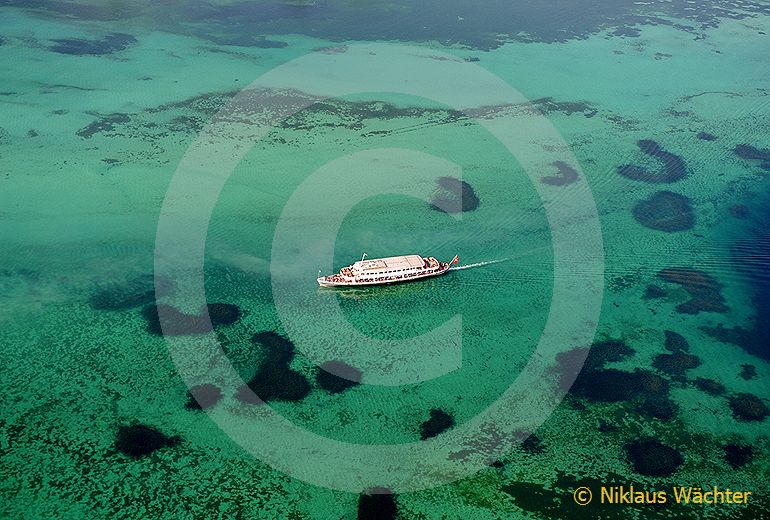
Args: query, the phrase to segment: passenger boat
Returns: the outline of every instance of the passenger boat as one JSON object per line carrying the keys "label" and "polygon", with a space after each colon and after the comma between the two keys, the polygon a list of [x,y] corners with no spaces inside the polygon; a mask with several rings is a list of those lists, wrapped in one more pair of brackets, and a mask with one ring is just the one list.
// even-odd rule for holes
{"label": "passenger boat", "polygon": [[449,262],[442,262],[433,257],[424,257],[415,254],[411,255],[372,259],[366,259],[366,252],[361,260],[341,269],[339,273],[326,276],[319,276],[317,280],[318,284],[323,287],[383,285],[417,280],[444,274],[450,270],[451,266],[457,264],[459,260],[457,255]]}

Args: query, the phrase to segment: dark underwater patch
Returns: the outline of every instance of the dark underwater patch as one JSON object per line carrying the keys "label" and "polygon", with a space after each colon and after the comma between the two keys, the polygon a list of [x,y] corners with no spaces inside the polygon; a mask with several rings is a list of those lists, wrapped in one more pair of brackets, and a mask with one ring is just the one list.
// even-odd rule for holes
{"label": "dark underwater patch", "polygon": [[111,33],[100,39],[58,39],[50,40],[56,44],[49,47],[49,50],[60,54],[101,56],[115,53],[123,50],[137,42],[136,38],[128,34],[120,33]]}
{"label": "dark underwater patch", "polygon": [[635,472],[642,475],[657,477],[666,477],[675,473],[684,461],[683,457],[679,451],[656,440],[640,440],[632,442],[626,445],[626,452]]}
{"label": "dark underwater patch", "polygon": [[680,334],[670,330],[664,330],[665,343],[665,347],[667,351],[674,352],[685,352],[689,351],[690,346],[687,340]]}
{"label": "dark underwater patch", "polygon": [[760,1],[748,0],[737,3],[705,0],[695,9],[686,1],[643,4],[630,0],[610,2],[576,2],[560,4],[558,16],[538,3],[497,0],[475,4],[471,10],[461,1],[427,0],[418,4],[403,1],[379,4],[347,2],[223,2],[212,3],[205,0],[189,0],[182,8],[175,2],[152,3],[151,7],[109,2],[103,5],[90,2],[84,4],[59,0],[1,0],[0,4],[22,7],[39,16],[86,20],[110,20],[151,18],[159,30],[217,41],[265,46],[262,35],[301,34],[330,41],[438,42],[447,45],[459,45],[482,50],[491,50],[511,41],[554,43],[586,38],[601,31],[615,31],[616,36],[635,36],[635,27],[666,25],[700,38],[706,29],[718,26],[722,19],[740,19],[761,14],[770,15],[770,7]]}
{"label": "dark underwater patch", "polygon": [[534,455],[540,454],[545,451],[545,447],[541,439],[537,435],[533,433],[526,438],[521,444],[521,449],[527,453]]}
{"label": "dark underwater patch", "polygon": [[645,140],[640,140],[637,144],[641,152],[656,159],[662,163],[662,170],[655,172],[650,171],[645,168],[633,164],[623,165],[618,168],[618,172],[623,176],[634,180],[652,183],[672,183],[682,179],[687,175],[687,169],[685,161],[679,156],[667,151],[656,142],[652,140],[647,139]]}
{"label": "dark underwater patch", "polygon": [[382,488],[373,490],[369,493],[360,495],[358,504],[357,517],[360,520],[394,520],[398,515],[397,504],[394,495],[387,489]]}
{"label": "dark underwater patch", "polygon": [[110,284],[97,290],[89,299],[89,303],[93,309],[111,311],[128,309],[153,303],[156,297],[156,288],[160,297],[170,293],[173,288],[173,282],[160,280],[156,287],[155,278],[151,275],[143,275],[119,284]]}
{"label": "dark underwater patch", "polygon": [[629,372],[615,369],[599,369],[597,370],[585,370],[581,372],[570,390],[570,394],[595,402],[624,402],[646,397],[659,398],[667,394],[668,390],[668,381],[650,371],[638,369],[633,372]]}
{"label": "dark underwater patch", "polygon": [[280,401],[300,401],[309,395],[311,388],[306,378],[301,374],[285,366],[278,366],[272,367],[262,366],[248,383],[240,388],[234,397],[245,404],[260,404],[260,401],[265,402],[273,400]]}
{"label": "dark underwater patch", "polygon": [[739,271],[748,281],[748,285],[753,292],[751,299],[755,314],[747,326],[726,327],[720,323],[715,326],[701,328],[707,333],[720,341],[737,345],[749,354],[765,360],[770,360],[770,302],[770,279],[767,275],[767,260],[770,256],[770,201],[765,197],[750,214],[750,219],[746,221],[746,232],[740,237],[736,239],[732,247],[732,257]]}
{"label": "dark underwater patch", "polygon": [[718,137],[710,133],[703,131],[702,131],[698,133],[696,137],[701,140],[708,141],[714,141],[718,139]]}
{"label": "dark underwater patch", "polygon": [[549,115],[555,113],[561,113],[568,116],[575,114],[581,114],[587,118],[591,118],[599,112],[594,105],[586,101],[560,101],[556,100],[552,97],[537,98],[531,102],[538,110],[545,115]]}
{"label": "dark underwater patch", "polygon": [[561,186],[570,184],[576,182],[579,178],[578,172],[564,161],[556,161],[551,164],[558,169],[558,175],[545,177],[541,179],[542,183],[549,185]]}
{"label": "dark underwater patch", "polygon": [[700,390],[710,395],[715,396],[723,395],[726,391],[726,388],[720,383],[714,380],[702,377],[698,377],[693,381],[693,385]]}
{"label": "dark underwater patch", "polygon": [[454,418],[446,412],[440,409],[432,409],[430,412],[430,418],[421,424],[420,428],[421,434],[421,439],[424,440],[437,436],[452,427],[455,423]]}
{"label": "dark underwater patch", "polygon": [[252,340],[263,347],[264,356],[252,379],[237,391],[235,398],[246,404],[259,404],[263,402],[272,400],[285,401],[298,401],[304,399],[312,390],[307,378],[289,367],[294,355],[294,344],[286,338],[272,331],[264,331],[254,335]]}
{"label": "dark underwater patch", "polygon": [[115,113],[98,117],[98,119],[76,132],[78,136],[87,139],[98,133],[108,133],[113,131],[116,125],[128,123],[131,119],[128,114],[120,113]]}
{"label": "dark underwater patch", "polygon": [[654,285],[648,285],[645,290],[643,297],[643,299],[656,299],[661,298],[667,296],[667,292],[662,288],[658,286]]}
{"label": "dark underwater patch", "polygon": [[158,450],[177,446],[181,441],[181,437],[177,436],[169,436],[152,427],[138,423],[127,426],[120,426],[117,432],[115,446],[119,452],[131,458],[136,459],[150,454]]}
{"label": "dark underwater patch", "polygon": [[729,310],[721,293],[721,284],[709,275],[701,271],[689,268],[672,268],[662,269],[657,275],[663,280],[681,285],[690,295],[691,299],[677,306],[676,311],[683,314],[696,314],[700,312],[708,312],[723,313]]}
{"label": "dark underwater patch", "polygon": [[331,393],[339,393],[352,387],[359,385],[362,377],[361,371],[341,361],[334,360],[326,362],[320,365],[317,370],[317,382],[321,388]]}
{"label": "dark underwater patch", "polygon": [[649,197],[638,202],[632,209],[632,213],[636,221],[645,227],[659,231],[670,232],[678,232],[692,229],[695,224],[695,214],[688,197],[669,191],[659,191]]}
{"label": "dark underwater patch", "polygon": [[750,213],[748,206],[741,204],[736,204],[728,208],[729,213],[734,217],[741,220],[745,219],[749,217]]}
{"label": "dark underwater patch", "polygon": [[740,158],[752,161],[770,162],[770,150],[757,148],[746,144],[742,144],[736,146],[733,150],[735,154],[739,156]]}
{"label": "dark underwater patch", "polygon": [[189,410],[204,410],[209,409],[216,405],[222,398],[222,392],[216,385],[210,384],[201,384],[193,387],[189,389],[189,397],[185,407]]}
{"label": "dark underwater patch", "polygon": [[745,422],[759,422],[764,421],[767,416],[770,415],[770,410],[766,404],[761,399],[754,395],[749,393],[740,393],[730,397],[729,402],[733,415],[737,420]]}
{"label": "dark underwater patch", "polygon": [[607,362],[618,362],[627,359],[635,354],[635,350],[628,346],[625,341],[618,339],[608,339],[595,342],[591,345],[584,367],[588,369],[595,369],[603,367]]}
{"label": "dark underwater patch", "polygon": [[432,197],[431,204],[431,208],[437,210],[450,214],[473,211],[478,208],[480,202],[471,185],[464,181],[451,177],[444,176],[439,178],[437,182],[438,186],[437,193]]}
{"label": "dark underwater patch", "polygon": [[228,325],[234,323],[240,319],[241,315],[240,309],[235,304],[217,303],[212,303],[207,305],[202,309],[200,314],[194,315],[185,314],[171,306],[164,304],[150,305],[143,307],[142,314],[147,323],[147,329],[151,334],[172,336],[202,334],[211,331],[213,327]]}
{"label": "dark underwater patch", "polygon": [[635,410],[642,415],[651,418],[659,419],[665,422],[672,420],[679,413],[679,406],[668,398],[657,397],[645,399]]}
{"label": "dark underwater patch", "polygon": [[750,380],[756,378],[757,374],[755,366],[750,364],[742,364],[741,367],[740,377],[745,380]]}
{"label": "dark underwater patch", "polygon": [[671,354],[660,354],[656,356],[652,364],[654,368],[680,379],[684,377],[686,371],[700,366],[701,360],[695,355],[682,352],[675,352]]}
{"label": "dark underwater patch", "polygon": [[754,451],[752,447],[748,445],[744,445],[728,444],[723,447],[725,459],[732,468],[737,469],[741,468],[752,461],[754,455]]}

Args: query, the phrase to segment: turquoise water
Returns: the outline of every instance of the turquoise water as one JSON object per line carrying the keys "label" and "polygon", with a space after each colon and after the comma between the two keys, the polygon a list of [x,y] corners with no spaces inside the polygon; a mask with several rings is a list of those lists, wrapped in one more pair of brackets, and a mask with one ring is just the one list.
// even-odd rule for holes
{"label": "turquoise water", "polygon": [[[276,413],[321,437],[352,445],[405,445],[419,442],[433,410],[442,410],[454,422],[420,458],[426,472],[392,497],[398,518],[761,518],[769,514],[767,408],[770,395],[767,341],[768,173],[770,166],[767,4],[702,2],[581,4],[553,9],[504,3],[420,5],[317,2],[108,3],[0,2],[0,150],[2,381],[0,424],[0,515],[9,518],[343,518],[368,517],[360,495],[375,486],[397,485],[368,477],[408,459],[363,458],[346,467],[347,448],[322,465],[302,448],[260,429]],[[302,84],[310,106],[279,123],[257,144],[250,143],[233,170],[209,173],[226,177],[205,232],[205,301],[237,305],[239,313],[201,335],[196,318],[175,318],[185,333],[167,340],[151,332],[154,299],[191,316],[201,312],[190,273],[154,279],[170,256],[156,245],[158,224],[170,214],[200,218],[204,211],[188,200],[170,208],[163,205],[197,140],[247,135],[265,116],[286,115],[288,91],[273,87],[233,105],[233,96],[269,71],[312,53],[348,67],[352,84],[378,82],[379,59],[361,60],[357,44],[413,45],[426,64],[404,68],[404,82],[445,65],[479,66],[515,89],[531,103],[507,105],[503,93],[474,84],[464,93],[450,79],[436,79],[435,94],[483,101],[457,109],[434,99],[374,90],[315,103],[313,81]],[[417,252],[479,265],[424,282],[355,291],[318,291],[314,276],[357,260],[365,250],[371,257]],[[652,490],[674,485],[723,486],[755,493],[748,506],[574,506],[574,488],[612,482]],[[342,358],[361,371],[361,382],[419,376],[422,356],[441,369],[441,344],[398,350],[458,316],[462,327],[443,339],[462,344],[460,367],[426,380],[356,385],[333,393],[318,378],[315,363]],[[547,208],[569,206],[588,186],[596,206],[603,250],[559,270]],[[557,338],[550,356],[534,355],[549,319],[554,286],[586,281],[602,295],[599,318]],[[461,440],[461,450],[446,441],[502,395],[534,358],[546,367],[552,395],[522,394],[509,423]],[[298,217],[282,213],[301,184],[320,170],[336,182],[371,187],[384,178],[400,182],[401,194],[378,193],[352,206],[331,238],[315,233],[355,192],[341,190],[305,202]],[[539,113],[552,125],[562,142],[535,140],[545,157],[534,172],[523,157],[514,158],[491,131],[507,119],[534,122]],[[446,164],[408,161],[425,153],[451,162],[478,199],[478,206],[451,216],[430,206]],[[207,384],[223,393],[205,413],[190,405],[188,386]],[[239,400],[241,385],[251,381],[271,382],[268,407]],[[574,253],[593,240],[576,217],[558,250]],[[255,446],[309,461],[293,472],[247,451]],[[327,316],[318,304],[335,303],[360,342],[324,324]],[[289,476],[359,474],[358,489]],[[564,327],[587,306],[582,295],[562,303]],[[333,162],[374,149],[395,150],[377,162]],[[595,332],[594,345],[578,380],[566,396],[573,360],[580,365]],[[284,335],[297,347],[289,362],[275,361],[275,351],[287,346],[269,333]],[[292,231],[287,252],[274,245],[280,224]],[[507,448],[481,465],[476,464],[497,444]],[[533,418],[547,407],[555,408],[542,425]],[[276,265],[275,258],[296,258],[296,265]],[[282,300],[294,314],[288,322],[280,308]],[[447,482],[439,487],[420,486],[432,478]],[[550,163],[562,153],[567,169]]]}

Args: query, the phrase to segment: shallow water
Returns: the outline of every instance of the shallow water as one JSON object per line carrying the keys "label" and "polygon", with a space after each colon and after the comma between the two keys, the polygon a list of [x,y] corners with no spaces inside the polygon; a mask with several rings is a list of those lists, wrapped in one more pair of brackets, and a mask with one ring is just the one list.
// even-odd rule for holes
{"label": "shallow water", "polygon": [[[767,328],[768,190],[770,123],[767,4],[758,2],[577,3],[559,10],[497,2],[363,5],[339,2],[92,3],[0,1],[0,183],[0,312],[3,397],[0,414],[0,515],[7,518],[128,517],[353,518],[369,481],[355,492],[337,491],[292,478],[246,452],[220,428],[254,427],[267,418],[266,406],[242,403],[221,357],[202,334],[179,337],[183,355],[151,332],[141,309],[156,297],[190,315],[200,313],[187,273],[155,285],[156,231],[171,180],[198,135],[213,136],[211,122],[226,122],[230,138],[267,115],[284,114],[291,103],[285,90],[256,91],[254,105],[228,105],[236,94],[274,67],[313,52],[342,62],[358,43],[415,44],[439,66],[449,56],[492,72],[532,102],[506,106],[499,91],[468,88],[483,103],[458,108],[415,96],[375,91],[311,104],[278,125],[240,159],[219,193],[205,236],[206,301],[236,304],[242,312],[237,322],[215,328],[222,352],[242,381],[249,381],[268,357],[267,347],[251,339],[260,330],[287,334],[298,346],[289,367],[308,381],[311,392],[297,401],[269,402],[275,412],[317,435],[345,443],[401,445],[418,441],[433,408],[450,413],[458,429],[498,399],[530,361],[548,321],[554,286],[599,279],[603,297],[596,327],[596,341],[622,339],[630,350],[583,369],[594,387],[580,383],[536,431],[537,440],[512,448],[493,466],[437,488],[399,492],[394,499],[401,518],[529,518],[596,517],[598,509],[574,509],[572,489],[610,480],[645,487],[697,483],[754,491],[749,507],[624,509],[621,514],[646,518],[759,518],[769,514],[767,419],[760,412],[770,398]],[[281,213],[302,182],[329,163],[337,181],[398,178],[406,193],[432,194],[443,162],[393,170],[385,160],[345,175],[337,159],[377,148],[431,154],[457,165],[480,204],[456,219],[415,197],[380,193],[353,206],[332,240],[315,235],[332,208],[348,204],[351,191],[334,192],[303,206],[306,213],[292,218]],[[398,344],[428,333],[461,313],[461,366],[437,377],[398,385],[361,384],[333,394],[318,386],[314,362],[344,358],[363,372],[362,383],[397,372]],[[325,292],[314,286],[316,271],[344,266],[365,252],[374,257],[413,251],[462,261],[456,270],[430,281],[373,289]],[[553,205],[568,205],[589,185],[602,229],[603,263],[589,256],[557,270],[550,223],[540,195],[547,189]],[[550,153],[575,154],[580,176],[549,160],[537,170],[542,185],[533,184],[522,166],[489,131],[499,120],[542,113],[566,143],[537,142]],[[680,452],[683,462],[664,478],[641,474],[627,447],[651,437]],[[138,459],[119,451],[119,428],[136,422],[168,435],[167,444]],[[188,383],[220,386],[224,397],[206,414],[186,407]],[[299,265],[276,267],[275,229],[288,223]],[[665,371],[666,329],[686,338],[689,358]],[[325,312],[315,304],[335,302],[360,343],[324,326]],[[565,334],[548,364],[556,387],[565,355],[588,344]],[[754,457],[738,468],[725,459],[724,445],[750,446]],[[293,310],[293,322],[284,321],[272,287],[278,278]],[[590,240],[576,218],[571,239],[557,245],[571,253]],[[627,388],[607,370],[642,371],[642,388]],[[357,81],[377,82],[377,68],[350,67]],[[438,366],[442,352],[431,346],[410,360],[418,368],[423,353]],[[453,94],[450,82],[436,81],[436,95]],[[671,401],[673,414],[648,406]],[[331,246],[334,260],[314,254]],[[526,431],[527,416],[510,418]],[[174,209],[200,217],[193,206]]]}

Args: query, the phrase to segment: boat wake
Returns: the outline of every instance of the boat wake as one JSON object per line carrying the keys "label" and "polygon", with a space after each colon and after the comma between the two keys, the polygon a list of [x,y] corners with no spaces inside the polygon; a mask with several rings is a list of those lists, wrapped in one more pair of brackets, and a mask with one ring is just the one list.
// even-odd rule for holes
{"label": "boat wake", "polygon": [[478,267],[499,263],[507,261],[512,258],[503,258],[505,259],[494,260],[481,262],[465,265],[454,266],[450,269],[451,271],[460,270]]}

